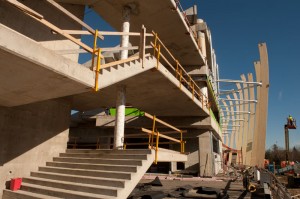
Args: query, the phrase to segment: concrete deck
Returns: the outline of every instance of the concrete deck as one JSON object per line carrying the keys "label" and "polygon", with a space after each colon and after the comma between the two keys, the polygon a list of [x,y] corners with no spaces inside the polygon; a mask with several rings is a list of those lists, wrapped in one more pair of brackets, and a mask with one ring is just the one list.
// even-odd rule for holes
{"label": "concrete deck", "polygon": [[[68,3],[89,5],[113,27],[118,31],[121,31],[122,23],[122,14],[123,6],[130,4],[136,7],[131,16],[130,31],[135,32],[139,32],[143,24],[146,27],[148,32],[154,31],[157,32],[160,38],[172,53],[179,61],[183,66],[188,65],[193,65],[200,66],[204,65],[204,59],[198,47],[196,42],[193,38],[192,34],[189,33],[189,29],[182,15],[179,11],[179,9],[175,10],[176,6],[175,2],[172,0],[146,0],[140,1],[134,0],[120,0],[116,1],[106,0],[57,0],[60,2]],[[138,38],[130,38],[130,42],[136,45],[140,44]]]}
{"label": "concrete deck", "polygon": [[11,107],[65,96],[72,95],[88,91],[94,84],[93,72],[70,60],[54,53],[55,52],[47,49],[38,43],[1,24],[0,25],[0,106]]}
{"label": "concrete deck", "polygon": [[[208,116],[208,110],[204,105],[204,111],[202,108],[202,103],[197,100],[192,101],[192,94],[183,86],[181,90],[178,88],[179,82],[167,69],[160,65],[158,70],[154,69],[156,64],[155,58],[149,58],[143,70],[140,63],[131,63],[106,69],[102,73],[99,78],[99,85],[100,91],[95,93],[91,90],[94,86],[94,73],[87,68],[57,54],[51,50],[47,49],[36,42],[28,38],[5,26],[0,25],[0,67],[1,72],[0,77],[0,106],[11,107],[56,98],[70,96],[65,99],[72,100],[72,109],[85,110],[90,110],[103,107],[111,107],[115,106],[116,92],[117,85],[127,85],[127,103],[140,109],[156,115],[191,116]],[[26,50],[22,47],[26,46]]]}

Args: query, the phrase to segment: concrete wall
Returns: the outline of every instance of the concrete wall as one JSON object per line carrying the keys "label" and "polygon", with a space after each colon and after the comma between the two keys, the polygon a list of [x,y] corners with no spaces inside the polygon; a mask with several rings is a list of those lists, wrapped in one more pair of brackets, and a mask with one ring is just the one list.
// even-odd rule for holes
{"label": "concrete wall", "polygon": [[185,170],[192,173],[198,173],[199,169],[199,150],[202,150],[199,146],[198,138],[197,137],[193,138],[185,139],[186,143],[185,147],[185,151],[189,153],[187,157],[188,159],[186,163],[185,161]]}
{"label": "concrete wall", "polygon": [[51,101],[47,101],[11,108],[0,107],[0,178],[0,199],[2,195],[2,189],[5,188],[6,181],[9,181],[11,178],[28,176],[30,172],[37,170],[38,166],[45,165],[45,161],[50,161],[52,157],[56,156],[61,152],[65,152],[68,137],[70,118],[70,107],[68,103],[64,101],[53,100]]}
{"label": "concrete wall", "polygon": [[[112,144],[113,136],[113,128],[106,128],[88,127],[84,127],[84,123],[83,126],[79,127],[74,127],[70,128],[70,133],[69,133],[71,140],[71,144],[73,143],[72,139],[76,138],[77,139],[77,143],[81,144],[81,146],[84,146],[86,144],[92,144],[97,143],[99,137],[100,144],[100,148],[103,149],[109,149],[110,147],[109,143],[110,144]],[[90,146],[88,147],[95,148],[95,146],[94,146]],[[87,124],[90,125],[90,123]]]}
{"label": "concrete wall", "polygon": [[[79,49],[79,46],[68,40],[60,35],[52,33],[50,29],[34,19],[28,16],[19,10],[14,7],[3,1],[0,1],[0,23],[11,28],[40,43],[45,47],[54,50]],[[69,30],[81,30],[81,26],[65,15],[50,4],[45,1],[22,0],[21,3],[22,3],[39,13],[43,15],[45,20],[49,21],[59,28]],[[84,6],[80,5],[67,4],[63,4],[64,7],[78,17],[78,18],[83,19],[84,15]],[[78,54],[64,55],[76,62],[78,61]],[[76,38],[80,39],[80,36],[77,35]]]}
{"label": "concrete wall", "polygon": [[214,158],[212,148],[213,148],[212,143],[212,135],[210,131],[207,131],[199,136],[199,160],[200,168],[199,172],[200,176],[213,176],[214,174]]}

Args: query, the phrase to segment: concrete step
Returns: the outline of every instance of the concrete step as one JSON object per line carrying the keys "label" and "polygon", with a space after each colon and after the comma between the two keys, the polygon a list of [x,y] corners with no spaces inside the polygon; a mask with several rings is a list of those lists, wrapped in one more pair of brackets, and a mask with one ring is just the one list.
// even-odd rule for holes
{"label": "concrete step", "polygon": [[82,199],[102,199],[113,198],[112,196],[108,196],[96,194],[82,192],[71,190],[73,191],[68,190],[50,187],[47,187],[38,185],[34,185],[26,183],[22,183],[22,185],[21,190],[35,193],[62,198]]}
{"label": "concrete step", "polygon": [[52,161],[57,162],[61,162],[78,163],[83,163],[98,164],[115,165],[129,165],[140,166],[142,165],[142,161],[140,160],[118,160],[110,159],[98,158],[100,159],[92,158],[74,158],[60,157],[56,157],[52,159],[54,160]]}
{"label": "concrete step", "polygon": [[100,158],[117,159],[124,159],[141,160],[145,160],[147,159],[147,155],[139,154],[110,154],[92,153],[60,153],[59,157],[70,157],[87,158]]}
{"label": "concrete step", "polygon": [[113,171],[115,172],[106,171],[88,170],[74,169],[66,168],[48,167],[39,167],[39,171],[46,172],[57,173],[73,175],[86,176],[98,177],[111,178],[117,179],[130,180],[131,178],[131,173],[124,173]]}
{"label": "concrete step", "polygon": [[133,149],[121,150],[103,149],[94,150],[90,149],[68,149],[67,148],[66,153],[90,153],[107,154],[134,154],[132,155],[141,154],[151,154],[151,150],[147,149]]}
{"label": "concrete step", "polygon": [[117,188],[105,186],[93,185],[78,183],[65,182],[61,181],[45,179],[31,177],[29,178],[23,178],[23,182],[30,184],[43,186],[57,188],[77,191],[90,193],[94,194],[98,194],[110,196],[117,196],[117,192],[118,190]]}
{"label": "concrete step", "polygon": [[47,161],[46,166],[54,167],[71,168],[78,169],[97,170],[113,171],[128,172],[135,172],[137,171],[137,167],[133,166],[119,166],[111,165],[93,164],[86,164],[72,163],[54,162],[48,162]]}
{"label": "concrete step", "polygon": [[4,190],[3,193],[2,199],[45,199],[43,198],[52,199],[61,199],[57,197],[53,197],[41,194],[34,193],[21,190],[15,191],[8,190]]}
{"label": "concrete step", "polygon": [[31,176],[34,177],[47,179],[54,180],[69,182],[80,183],[96,185],[104,186],[108,186],[120,188],[124,188],[125,186],[125,181],[127,180],[122,180],[110,178],[93,177],[89,177],[85,176],[86,177],[81,176],[77,176],[64,174],[53,173],[41,172],[31,172]]}

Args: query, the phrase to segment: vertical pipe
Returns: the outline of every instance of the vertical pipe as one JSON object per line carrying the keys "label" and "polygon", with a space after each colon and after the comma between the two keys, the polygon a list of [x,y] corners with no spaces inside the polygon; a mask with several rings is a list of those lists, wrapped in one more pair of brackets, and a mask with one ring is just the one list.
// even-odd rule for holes
{"label": "vertical pipe", "polygon": [[[130,11],[131,11],[130,7],[126,6],[125,6],[123,10],[123,17],[122,32],[127,33],[129,33],[130,27]],[[123,35],[121,38],[121,47],[128,47],[129,45],[129,35]],[[120,60],[129,58],[128,57],[128,50],[121,50]]]}
{"label": "vertical pipe", "polygon": [[124,135],[125,117],[125,106],[126,96],[125,98],[126,92],[126,87],[124,86],[120,86],[117,88],[117,92],[116,111],[116,117],[115,121],[116,121],[114,132],[114,149],[123,149]]}

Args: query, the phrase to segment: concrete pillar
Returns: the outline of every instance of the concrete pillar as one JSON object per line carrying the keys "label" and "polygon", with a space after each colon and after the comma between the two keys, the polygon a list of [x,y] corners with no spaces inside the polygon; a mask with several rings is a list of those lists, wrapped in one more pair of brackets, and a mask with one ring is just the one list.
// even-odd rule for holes
{"label": "concrete pillar", "polygon": [[[123,17],[122,32],[124,32],[128,33],[130,30],[130,16],[131,8],[127,6],[125,6],[123,10]],[[129,36],[127,35],[123,35],[121,38],[121,47],[128,47],[129,45]],[[127,59],[128,57],[128,50],[122,50],[121,52],[120,59]]]}
{"label": "concrete pillar", "polygon": [[177,162],[171,162],[171,172],[173,172],[177,171]]}
{"label": "concrete pillar", "polygon": [[214,172],[214,159],[212,145],[212,135],[210,131],[208,131],[198,136],[200,137],[199,138],[199,175],[202,176],[213,176]]}
{"label": "concrete pillar", "polygon": [[114,131],[114,149],[123,149],[124,135],[125,116],[125,111],[126,93],[126,88],[123,84],[122,86],[118,86],[117,94],[116,109],[116,120],[115,118],[116,123]]}

